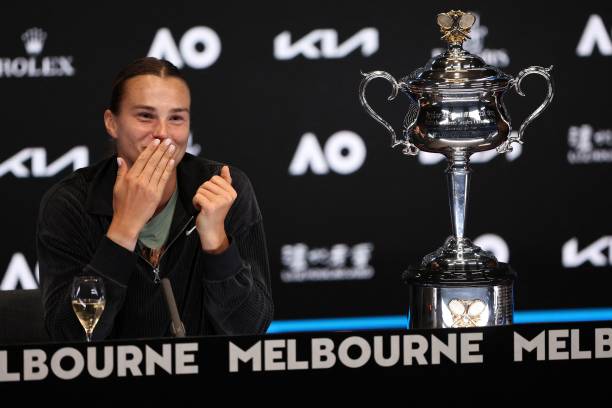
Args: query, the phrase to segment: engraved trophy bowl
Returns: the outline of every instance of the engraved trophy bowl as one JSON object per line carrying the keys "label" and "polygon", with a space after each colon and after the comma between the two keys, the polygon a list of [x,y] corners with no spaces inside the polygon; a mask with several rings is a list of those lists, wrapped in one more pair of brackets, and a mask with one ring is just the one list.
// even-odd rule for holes
{"label": "engraved trophy bowl", "polygon": [[[512,151],[512,143],[523,143],[524,129],[552,102],[554,91],[549,68],[534,66],[524,69],[514,78],[497,68],[486,64],[483,59],[463,49],[462,43],[469,38],[470,29],[475,22],[475,15],[456,10],[437,15],[437,23],[448,46],[445,51],[398,81],[389,73],[382,71],[364,72],[359,91],[360,102],[368,114],[386,128],[391,137],[391,147],[402,146],[405,155],[416,155],[421,151],[444,154],[449,164],[446,170],[451,211],[452,233],[440,248],[424,257],[419,266],[410,266],[403,276],[410,289],[409,321],[411,327],[464,327],[512,324],[514,272],[508,266],[498,261],[493,254],[473,244],[464,234],[467,202],[471,169],[469,163],[470,157],[473,153],[495,149],[501,154]],[[523,121],[516,136],[511,136],[510,116],[503,100],[507,91],[513,89],[523,97],[522,80],[532,74],[536,74],[545,78],[548,88],[546,97],[539,107]],[[408,109],[399,138],[392,126],[374,111],[366,100],[366,86],[375,78],[385,78],[393,87],[388,100],[394,100],[400,91],[408,97]]]}

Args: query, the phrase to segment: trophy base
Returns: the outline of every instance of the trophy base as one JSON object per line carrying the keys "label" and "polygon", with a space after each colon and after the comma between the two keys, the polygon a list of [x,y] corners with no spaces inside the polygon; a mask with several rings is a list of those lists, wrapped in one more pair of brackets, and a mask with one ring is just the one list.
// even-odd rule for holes
{"label": "trophy base", "polygon": [[507,325],[513,323],[513,290],[516,273],[506,263],[497,263],[497,267],[462,271],[438,271],[422,267],[410,267],[403,273],[403,281],[409,285],[409,299],[408,328],[453,328]]}

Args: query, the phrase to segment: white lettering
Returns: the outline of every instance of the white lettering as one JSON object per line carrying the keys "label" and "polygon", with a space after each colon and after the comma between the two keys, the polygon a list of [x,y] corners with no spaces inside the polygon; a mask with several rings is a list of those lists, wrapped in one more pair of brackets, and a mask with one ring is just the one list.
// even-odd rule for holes
{"label": "white lettering", "polygon": [[147,376],[151,376],[156,374],[156,370],[155,367],[157,366],[161,368],[168,373],[172,375],[172,349],[170,344],[164,344],[162,347],[162,354],[157,353],[154,349],[147,345],[145,350],[146,358],[146,367],[145,371]]}
{"label": "white lettering", "polygon": [[425,354],[429,346],[427,340],[424,336],[420,335],[407,335],[403,337],[404,360],[404,365],[412,365],[412,360],[415,359],[419,365],[427,365],[427,360]]}
{"label": "white lettering", "polygon": [[76,146],[53,162],[47,165],[47,151],[43,148],[33,148],[31,157],[32,161],[32,175],[35,177],[51,177],[57,174],[64,169],[72,165],[73,171],[80,168],[88,166],[89,160],[89,154],[87,146]]}
{"label": "white lettering", "polygon": [[433,335],[431,337],[431,360],[432,364],[440,364],[440,355],[443,354],[453,362],[456,363],[457,361],[457,339],[455,333],[448,333],[448,345]]}
{"label": "white lettering", "polygon": [[[0,164],[0,178],[10,172],[17,178],[35,177],[52,177],[71,165],[73,171],[86,166],[89,164],[89,152],[87,146],[76,146],[53,162],[47,165],[47,154],[46,149],[41,147],[27,148],[23,149],[13,156]],[[31,171],[24,163],[31,159]]]}
{"label": "white lettering", "polygon": [[308,361],[297,361],[296,343],[296,339],[288,339],[287,342],[287,361],[288,359],[287,366],[288,370],[301,370],[308,369]]}
{"label": "white lettering", "polygon": [[612,42],[600,15],[592,14],[589,18],[578,44],[576,50],[577,55],[583,57],[591,56],[596,46],[598,49],[601,55],[606,56],[612,55]]}
{"label": "white lettering", "polygon": [[[185,61],[191,68],[198,69],[204,69],[214,64],[218,58],[221,52],[221,42],[216,32],[209,28],[204,26],[193,27],[184,34],[180,42],[180,51]],[[203,50],[199,52],[196,46],[198,44],[203,44]]]}
{"label": "white lettering", "polygon": [[344,130],[334,133],[327,141],[322,149],[315,135],[311,133],[304,134],[300,140],[294,156],[289,167],[289,175],[304,175],[310,168],[313,173],[319,175],[329,173],[330,169],[336,173],[345,175],[357,171],[363,164],[365,160],[367,152],[365,145],[360,136],[351,131]]}
{"label": "white lettering", "polygon": [[[197,374],[199,369],[195,361],[194,353],[198,351],[198,343],[179,343],[174,345],[170,344],[161,344],[161,354],[148,345],[144,345],[144,355],[141,347],[134,345],[109,346],[99,347],[91,346],[83,353],[72,347],[58,348],[51,356],[49,365],[47,362],[47,353],[41,349],[24,349],[22,357],[23,367],[23,373],[9,372],[7,351],[0,351],[0,382],[13,381],[20,381],[22,376],[24,381],[37,381],[47,379],[50,373],[59,379],[70,380],[82,375],[86,364],[88,374],[94,378],[106,378],[113,375],[118,377],[135,376],[143,376],[141,369],[145,368],[146,376],[154,376],[160,372],[159,367],[168,374]],[[115,348],[117,361],[115,374],[114,365]],[[103,350],[103,361],[99,361],[98,357],[102,355]],[[172,364],[174,360],[174,373]],[[174,349],[174,359],[172,353]]]}
{"label": "white lettering", "polygon": [[239,361],[246,363],[252,360],[252,371],[261,371],[262,361],[261,341],[258,341],[246,351],[237,346],[230,341],[229,344],[229,372],[239,372]]}
{"label": "white lettering", "polygon": [[289,175],[302,175],[306,173],[309,166],[314,174],[326,174],[329,172],[329,168],[325,159],[323,152],[315,135],[311,133],[306,133],[301,138],[294,156],[289,167]]}
{"label": "white lettering", "polygon": [[127,372],[129,369],[131,376],[142,376],[142,373],[139,367],[138,367],[142,361],[143,357],[142,351],[138,347],[131,345],[123,345],[117,347],[117,374],[119,377],[123,377],[127,376]]}
{"label": "white lettering", "polygon": [[173,38],[171,32],[168,28],[161,28],[157,31],[147,56],[166,60],[170,62],[178,68],[183,68],[184,64],[179,51]]}
{"label": "white lettering", "polygon": [[15,177],[23,178],[29,176],[29,170],[23,163],[31,158],[31,149],[27,148],[22,150],[16,154],[12,157],[6,160],[0,164],[0,178],[9,172],[12,172]]}
{"label": "white lettering", "polygon": [[550,330],[548,333],[548,358],[551,360],[565,360],[569,359],[569,352],[565,351],[560,351],[567,348],[566,340],[569,335],[568,330]]}
{"label": "white lettering", "polygon": [[480,351],[480,344],[474,344],[471,342],[478,341],[483,341],[483,333],[462,333],[460,336],[461,346],[460,359],[461,363],[483,363],[483,354],[473,354],[471,353]]}
{"label": "white lettering", "polygon": [[21,377],[20,373],[16,372],[8,372],[8,358],[7,351],[0,351],[0,382],[5,382],[20,381]]}
{"label": "white lettering", "polygon": [[[198,26],[190,29],[183,35],[177,48],[169,28],[162,28],[158,30],[148,53],[149,56],[167,60],[179,68],[183,68],[185,64],[194,69],[204,69],[214,64],[220,56],[221,50],[221,40],[215,31],[208,27],[204,26]],[[202,45],[202,50],[198,50],[198,45]]]}
{"label": "white lettering", "polygon": [[24,364],[23,371],[23,379],[26,381],[37,380],[41,380],[47,377],[48,373],[48,368],[45,363],[47,357],[45,351],[40,349],[29,349],[23,351]]}
{"label": "white lettering", "polygon": [[383,352],[384,348],[383,337],[381,336],[374,336],[374,358],[377,364],[383,367],[389,367],[394,365],[398,363],[400,356],[400,340],[399,336],[394,335],[390,337],[390,348],[389,357],[385,357]]}
{"label": "white lettering", "polygon": [[[70,380],[75,378],[81,374],[85,365],[84,357],[79,351],[71,347],[64,347],[66,348],[61,348],[55,352],[51,359],[51,370],[59,379]],[[73,360],[73,365],[71,369],[65,370],[61,365],[61,361],[65,358],[69,358]]]}
{"label": "white lettering", "polygon": [[198,351],[198,343],[179,343],[175,345],[175,374],[181,375],[188,374],[196,374],[200,371],[198,367],[195,363],[195,355],[191,354]]}
{"label": "white lettering", "polygon": [[[612,236],[604,236],[582,250],[578,252],[578,239],[575,237],[566,242],[562,248],[562,263],[564,267],[577,267],[586,262],[590,262],[594,266],[602,267],[603,266],[612,265]],[[608,257],[602,252],[608,249]]]}
{"label": "white lettering", "polygon": [[532,340],[528,340],[523,337],[518,333],[514,331],[514,361],[523,361],[523,350],[526,350],[527,352],[531,352],[535,349],[537,349],[537,360],[541,361],[545,359],[546,348],[545,335],[544,331],[539,334]]}
{"label": "white lettering", "polygon": [[23,253],[15,253],[12,257],[0,284],[0,290],[13,290],[19,287],[23,289],[34,289],[38,287],[39,273],[39,266],[36,262],[34,275],[32,272]]}
{"label": "white lettering", "polygon": [[266,371],[277,371],[286,370],[286,363],[283,361],[276,361],[283,358],[283,351],[281,350],[285,348],[285,340],[280,339],[278,340],[266,340],[264,343],[264,347],[265,361],[264,365]]}
{"label": "white lettering", "polygon": [[336,356],[333,352],[334,348],[334,343],[331,339],[327,338],[315,338],[311,340],[312,352],[312,369],[325,369],[330,368],[334,366],[336,362]]}
{"label": "white lettering", "polygon": [[591,359],[592,355],[591,351],[585,350],[580,350],[580,331],[577,329],[571,329],[571,338],[570,342],[571,346],[571,359]]}
{"label": "white lettering", "polygon": [[331,169],[337,173],[345,175],[355,172],[361,167],[365,160],[366,156],[366,148],[362,139],[356,133],[349,131],[340,131],[331,136],[326,143],[324,151],[328,163]]}
{"label": "white lettering", "polygon": [[97,351],[95,347],[87,347],[87,368],[88,372],[92,377],[97,378],[104,378],[109,377],[112,373],[114,369],[114,352],[112,346],[104,346],[104,353],[103,366],[100,370],[97,364]]}
{"label": "white lettering", "polygon": [[595,358],[612,358],[612,328],[596,328],[595,331]]}
{"label": "white lettering", "polygon": [[[378,30],[374,28],[364,28],[345,41],[344,43],[338,45],[338,34],[336,30],[332,29],[318,29],[311,32],[302,38],[291,44],[291,34],[288,30],[277,35],[274,40],[274,55],[277,60],[289,60],[301,55],[308,59],[313,59],[326,58],[330,59],[337,58],[344,58],[355,50],[361,48],[361,52],[364,57],[370,56],[378,50],[379,46],[379,37]],[[316,47],[318,43],[321,47]]]}
{"label": "white lettering", "polygon": [[[359,368],[366,364],[370,357],[372,352],[369,343],[363,338],[355,336],[351,336],[342,341],[338,350],[338,357],[342,364],[350,368]],[[352,358],[348,353],[348,349],[354,346],[359,350],[358,356],[356,358]]]}
{"label": "white lettering", "polygon": [[73,61],[71,56],[60,56],[56,57],[45,57],[41,59],[39,64],[36,57],[24,58],[26,57],[18,57],[14,59],[0,58],[0,77],[13,77],[17,78],[30,77],[52,77],[71,76],[75,75],[75,69],[73,65]]}

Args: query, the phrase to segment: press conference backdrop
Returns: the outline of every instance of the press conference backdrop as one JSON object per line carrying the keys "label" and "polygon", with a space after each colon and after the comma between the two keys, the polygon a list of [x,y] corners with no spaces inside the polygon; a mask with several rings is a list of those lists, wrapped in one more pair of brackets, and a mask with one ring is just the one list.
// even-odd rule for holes
{"label": "press conference backdrop", "polygon": [[[2,131],[0,166],[2,244],[0,248],[0,289],[37,288],[35,224],[40,198],[49,187],[76,169],[105,158],[110,150],[101,115],[108,104],[112,78],[123,65],[146,54],[170,60],[181,69],[192,88],[192,130],[189,152],[238,166],[251,177],[263,213],[268,241],[276,319],[404,315],[408,294],[399,277],[404,268],[440,246],[451,230],[442,156],[422,154],[417,157],[402,156],[400,148],[392,151],[386,131],[362,111],[357,94],[361,71],[384,70],[399,78],[427,62],[443,45],[434,19],[437,13],[456,8],[472,11],[479,16],[466,47],[513,76],[530,65],[552,66],[557,91],[552,105],[526,130],[525,144],[506,156],[490,152],[474,157],[466,234],[517,270],[516,309],[610,308],[612,279],[612,118],[609,101],[612,90],[612,7],[587,0],[568,7],[553,7],[544,2],[312,2],[308,1],[246,6],[238,2],[192,2],[181,4],[93,3],[76,8],[54,2],[3,5],[0,27],[0,75]],[[545,82],[537,76],[524,80],[525,97],[510,91],[505,98],[515,130],[545,97]],[[368,99],[375,109],[398,129],[408,106],[405,96],[388,103],[389,84],[375,81],[368,87]]]}

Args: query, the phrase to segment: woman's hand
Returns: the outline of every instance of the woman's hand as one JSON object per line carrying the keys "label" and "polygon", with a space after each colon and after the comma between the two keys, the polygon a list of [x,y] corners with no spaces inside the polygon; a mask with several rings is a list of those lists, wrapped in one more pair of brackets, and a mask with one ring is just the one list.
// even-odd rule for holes
{"label": "woman's hand", "polygon": [[131,251],[135,249],[136,243],[141,230],[155,212],[160,203],[164,190],[175,166],[174,155],[177,148],[171,143],[171,139],[167,139],[163,142],[155,138],[140,155],[130,168],[123,158],[118,158],[118,170],[113,192],[113,204],[114,214],[107,236],[116,243]]}
{"label": "woman's hand", "polygon": [[203,250],[212,254],[217,254],[226,250],[229,246],[229,241],[225,231],[224,225],[225,219],[229,211],[237,196],[237,193],[232,186],[232,180],[228,166],[223,166],[219,175],[214,176],[200,186],[193,199],[193,204],[199,211],[196,221],[196,228],[199,234]]}

